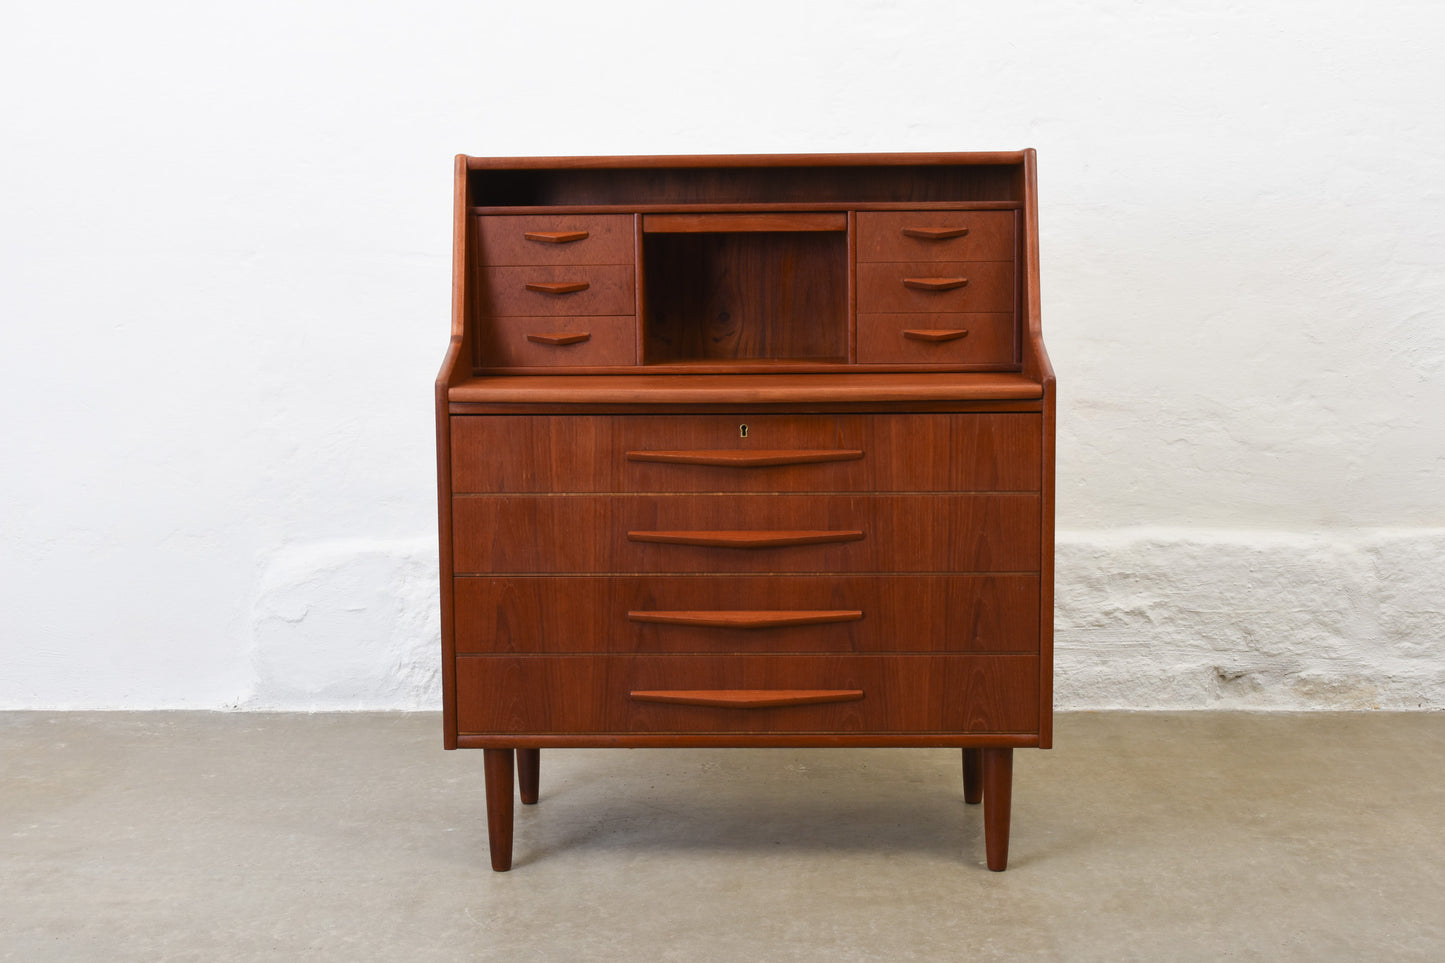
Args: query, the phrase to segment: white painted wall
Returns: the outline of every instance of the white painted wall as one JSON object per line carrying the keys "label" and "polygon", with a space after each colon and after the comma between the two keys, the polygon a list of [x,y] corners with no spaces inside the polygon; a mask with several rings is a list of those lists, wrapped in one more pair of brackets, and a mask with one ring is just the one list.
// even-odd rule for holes
{"label": "white painted wall", "polygon": [[0,707],[424,707],[437,705],[431,382],[447,340],[451,155],[1039,149],[1046,333],[1060,377],[1059,706],[1445,707],[1445,122],[1445,12],[1429,2],[863,2],[600,3],[76,2],[10,4],[0,36],[0,325],[0,593]]}

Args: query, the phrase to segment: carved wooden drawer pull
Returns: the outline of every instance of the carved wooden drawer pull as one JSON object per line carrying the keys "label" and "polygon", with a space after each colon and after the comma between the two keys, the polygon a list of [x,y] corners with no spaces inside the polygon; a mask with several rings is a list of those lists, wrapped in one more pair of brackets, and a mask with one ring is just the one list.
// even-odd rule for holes
{"label": "carved wooden drawer pull", "polygon": [[629,692],[633,701],[709,707],[749,709],[796,706],[857,701],[864,698],[863,690],[765,690],[650,690]]}
{"label": "carved wooden drawer pull", "polygon": [[906,288],[929,291],[944,291],[965,286],[968,282],[966,278],[952,277],[930,277],[926,278],[904,278],[903,283]]}
{"label": "carved wooden drawer pull", "polygon": [[578,292],[588,289],[591,283],[584,281],[560,282],[525,282],[525,288],[530,291],[551,294],[562,294]]}
{"label": "carved wooden drawer pull", "polygon": [[584,342],[590,339],[590,332],[573,332],[569,333],[533,333],[526,336],[527,340],[534,343],[552,345],[566,345]]}
{"label": "carved wooden drawer pull", "polygon": [[969,228],[903,228],[902,232],[905,236],[928,240],[942,240],[965,236],[969,233]]}
{"label": "carved wooden drawer pull", "polygon": [[524,238],[529,241],[556,244],[560,244],[580,241],[589,237],[589,231],[561,231],[555,232],[533,231],[524,233]]}
{"label": "carved wooden drawer pull", "polygon": [[647,623],[743,629],[754,629],[835,623],[862,620],[862,610],[801,610],[795,611],[773,610],[755,611],[727,610],[723,611],[628,611],[627,616],[630,621]]}
{"label": "carved wooden drawer pull", "polygon": [[826,450],[685,450],[627,451],[626,458],[630,461],[742,468],[780,466],[832,462],[861,459],[864,455],[861,450],[830,449]]}
{"label": "carved wooden drawer pull", "polygon": [[631,531],[627,533],[628,540],[641,542],[744,549],[783,547],[855,541],[864,538],[863,531],[813,531]]}
{"label": "carved wooden drawer pull", "polygon": [[963,338],[968,334],[968,329],[905,329],[902,333],[905,339],[934,343],[951,341]]}

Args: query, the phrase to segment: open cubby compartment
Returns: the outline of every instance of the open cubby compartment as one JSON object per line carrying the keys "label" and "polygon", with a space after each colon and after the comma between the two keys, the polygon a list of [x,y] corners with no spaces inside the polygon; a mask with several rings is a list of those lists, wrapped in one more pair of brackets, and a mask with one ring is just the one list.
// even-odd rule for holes
{"label": "open cubby compartment", "polygon": [[[845,156],[821,163],[802,163],[790,158],[744,158],[746,166],[709,166],[707,158],[660,158],[647,167],[631,167],[629,159],[609,158],[504,160],[472,159],[476,167],[469,172],[469,203],[482,207],[587,206],[623,208],[788,204],[846,208],[859,205],[886,204],[1020,201],[1024,195],[1020,166],[1014,158],[998,163],[981,162],[959,163],[955,154],[938,163],[849,163]],[[770,159],[787,166],[773,166]]]}
{"label": "open cubby compartment", "polygon": [[847,362],[848,351],[848,254],[846,213],[817,214],[651,215],[643,216],[643,364],[678,364],[725,361]]}

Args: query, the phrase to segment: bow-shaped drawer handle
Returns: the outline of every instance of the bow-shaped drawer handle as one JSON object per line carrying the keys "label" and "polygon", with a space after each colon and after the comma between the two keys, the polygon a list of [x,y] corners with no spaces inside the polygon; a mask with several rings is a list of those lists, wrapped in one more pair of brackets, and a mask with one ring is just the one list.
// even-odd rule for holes
{"label": "bow-shaped drawer handle", "polygon": [[902,233],[909,237],[927,240],[942,240],[965,236],[969,233],[969,228],[903,228]]}
{"label": "bow-shaped drawer handle", "polygon": [[524,287],[530,291],[549,294],[562,294],[578,292],[589,288],[590,283],[586,281],[571,281],[567,282],[527,282]]}
{"label": "bow-shaped drawer handle", "polygon": [[628,611],[627,617],[630,621],[656,624],[746,629],[763,629],[857,621],[863,618],[862,610],[790,610],[650,611]]}
{"label": "bow-shaped drawer handle", "polygon": [[534,333],[525,335],[527,340],[534,343],[552,345],[566,345],[584,342],[590,339],[590,332],[572,332],[568,333]]}
{"label": "bow-shaped drawer handle", "polygon": [[626,451],[625,456],[628,461],[743,468],[784,466],[833,462],[862,459],[864,451],[849,449],[800,450],[762,450],[722,449],[718,450],[648,450]]}
{"label": "bow-shaped drawer handle", "polygon": [[758,709],[858,701],[864,698],[864,690],[633,690],[628,693],[633,701],[703,707],[745,709]]}
{"label": "bow-shaped drawer handle", "polygon": [[907,278],[903,279],[904,286],[911,289],[929,291],[945,291],[965,286],[968,282],[966,278],[956,277],[928,277],[926,278]]}
{"label": "bow-shaped drawer handle", "polygon": [[630,541],[708,547],[747,549],[786,547],[856,541],[864,538],[864,532],[855,530],[761,531],[750,530],[746,531],[628,531],[627,536]]}
{"label": "bow-shaped drawer handle", "polygon": [[968,329],[906,329],[901,333],[905,339],[934,343],[951,341],[963,338],[968,334]]}
{"label": "bow-shaped drawer handle", "polygon": [[561,231],[555,232],[533,231],[524,233],[524,238],[529,241],[556,244],[571,243],[589,238],[589,231]]}

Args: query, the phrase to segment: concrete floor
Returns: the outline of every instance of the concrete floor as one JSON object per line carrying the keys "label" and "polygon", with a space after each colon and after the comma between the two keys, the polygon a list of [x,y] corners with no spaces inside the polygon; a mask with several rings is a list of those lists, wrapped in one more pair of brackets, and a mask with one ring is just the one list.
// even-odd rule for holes
{"label": "concrete floor", "polygon": [[439,716],[430,714],[0,713],[0,960],[458,959],[623,960],[1281,959],[1445,959],[1445,715],[1064,714],[1058,718],[1056,750],[1016,752],[1011,865],[1003,875],[984,869],[981,809],[963,805],[956,750],[563,750],[543,752],[541,805],[518,808],[515,869],[502,875],[488,869],[480,752],[442,752]]}

